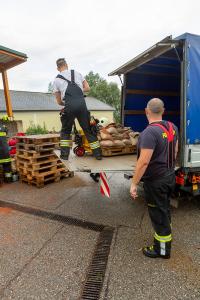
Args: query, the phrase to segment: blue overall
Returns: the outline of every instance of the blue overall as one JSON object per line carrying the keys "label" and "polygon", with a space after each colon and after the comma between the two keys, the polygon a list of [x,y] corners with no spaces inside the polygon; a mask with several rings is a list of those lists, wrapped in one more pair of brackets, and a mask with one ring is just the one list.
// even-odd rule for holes
{"label": "blue overall", "polygon": [[62,125],[61,132],[61,139],[60,143],[61,151],[61,158],[67,160],[69,156],[70,150],[72,146],[72,142],[71,133],[75,118],[77,119],[80,125],[83,130],[93,152],[93,155],[97,158],[101,157],[101,150],[99,142],[96,135],[91,131],[89,115],[86,105],[83,93],[80,87],[75,83],[74,78],[74,72],[72,69],[71,74],[71,81],[68,80],[60,74],[56,77],[64,80],[68,82],[68,84],[63,101],[65,102],[64,110],[61,116],[61,121]]}

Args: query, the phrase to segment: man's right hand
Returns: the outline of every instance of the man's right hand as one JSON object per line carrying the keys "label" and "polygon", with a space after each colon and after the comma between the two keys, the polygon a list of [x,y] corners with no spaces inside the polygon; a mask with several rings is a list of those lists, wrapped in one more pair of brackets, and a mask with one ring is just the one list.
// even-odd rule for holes
{"label": "man's right hand", "polygon": [[135,200],[138,196],[137,191],[137,185],[136,184],[132,182],[130,189],[130,193],[131,197]]}

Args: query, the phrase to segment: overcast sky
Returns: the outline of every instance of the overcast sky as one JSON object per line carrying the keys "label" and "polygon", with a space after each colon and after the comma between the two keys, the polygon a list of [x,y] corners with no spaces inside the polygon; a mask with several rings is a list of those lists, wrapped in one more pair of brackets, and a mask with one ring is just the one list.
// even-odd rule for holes
{"label": "overcast sky", "polygon": [[[108,78],[107,74],[127,61],[165,37],[171,34],[175,37],[185,32],[200,34],[200,0],[169,0],[165,1],[159,0],[81,0],[25,0],[0,0],[0,45],[26,53],[28,57],[28,61],[8,71],[10,89],[47,92],[48,84],[53,79],[57,73],[55,64],[56,58],[65,57],[71,67],[85,75],[91,70],[99,73],[102,77],[119,82],[117,78]],[[0,79],[0,88],[3,83]]]}

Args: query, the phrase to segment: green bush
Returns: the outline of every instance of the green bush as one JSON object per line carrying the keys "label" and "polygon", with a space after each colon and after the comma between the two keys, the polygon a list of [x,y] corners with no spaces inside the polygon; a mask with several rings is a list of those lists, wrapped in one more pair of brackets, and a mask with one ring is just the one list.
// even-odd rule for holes
{"label": "green bush", "polygon": [[32,122],[30,122],[30,126],[27,128],[26,133],[28,135],[46,134],[48,133],[48,131],[46,127],[45,123],[43,123],[43,128],[41,125],[37,125]]}

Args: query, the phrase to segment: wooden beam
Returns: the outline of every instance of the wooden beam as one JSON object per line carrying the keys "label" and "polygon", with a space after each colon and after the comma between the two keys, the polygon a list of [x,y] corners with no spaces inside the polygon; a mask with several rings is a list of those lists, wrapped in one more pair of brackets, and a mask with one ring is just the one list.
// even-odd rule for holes
{"label": "wooden beam", "polygon": [[4,87],[4,92],[6,104],[7,115],[10,117],[13,117],[13,114],[11,101],[9,89],[8,82],[7,73],[4,69],[2,72],[3,85]]}
{"label": "wooden beam", "polygon": [[0,62],[0,71],[1,73],[4,69],[4,64],[1,64]]}
{"label": "wooden beam", "polygon": [[22,57],[20,56],[6,51],[2,50],[0,50],[0,54],[1,54],[13,57],[18,59],[22,61],[26,61],[28,59],[24,57]]}
{"label": "wooden beam", "polygon": [[143,95],[160,96],[180,96],[180,94],[176,92],[169,92],[171,91],[167,92],[163,91],[145,90],[129,89],[127,89],[126,92],[128,94],[134,94],[138,95],[139,94]]}
{"label": "wooden beam", "polygon": [[4,69],[7,70],[20,64],[24,62],[23,61],[16,59],[13,60],[8,63],[4,64]]}
{"label": "wooden beam", "polygon": [[[124,110],[125,115],[145,115],[145,111],[143,110]],[[178,111],[166,111],[165,110],[164,115],[180,115],[180,112]]]}

